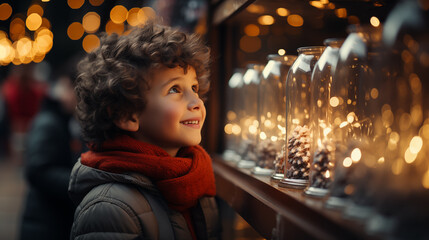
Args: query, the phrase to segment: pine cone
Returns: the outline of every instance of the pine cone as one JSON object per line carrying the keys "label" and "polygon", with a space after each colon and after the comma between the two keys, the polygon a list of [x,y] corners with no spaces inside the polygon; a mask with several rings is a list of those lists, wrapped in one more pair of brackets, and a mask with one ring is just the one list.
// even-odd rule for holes
{"label": "pine cone", "polygon": [[309,130],[307,126],[297,126],[292,133],[292,136],[288,140],[288,161],[291,165],[286,174],[286,178],[299,179],[305,179],[305,180],[309,179],[310,161],[310,143]]}

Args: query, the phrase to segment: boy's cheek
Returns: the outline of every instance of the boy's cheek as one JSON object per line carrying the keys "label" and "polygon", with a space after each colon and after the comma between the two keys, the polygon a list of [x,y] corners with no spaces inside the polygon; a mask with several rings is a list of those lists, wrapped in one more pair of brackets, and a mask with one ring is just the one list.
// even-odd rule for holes
{"label": "boy's cheek", "polygon": [[165,109],[165,115],[168,120],[175,121],[180,121],[181,116],[182,114],[180,110],[179,106],[177,106],[173,104],[172,104],[168,106],[169,107]]}

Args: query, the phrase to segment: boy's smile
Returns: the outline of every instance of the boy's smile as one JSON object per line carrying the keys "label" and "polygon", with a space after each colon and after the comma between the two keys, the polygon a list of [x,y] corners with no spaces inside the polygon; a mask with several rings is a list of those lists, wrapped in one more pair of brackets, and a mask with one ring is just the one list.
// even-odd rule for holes
{"label": "boy's smile", "polygon": [[198,95],[199,85],[194,68],[189,67],[185,75],[184,69],[180,67],[172,68],[163,67],[151,74],[150,89],[145,95],[147,102],[145,109],[139,117],[139,130],[135,133],[135,137],[142,141],[157,145],[167,151],[170,155],[175,156],[180,147],[193,146],[199,144],[201,140],[201,131],[206,115],[206,110],[203,102]]}
{"label": "boy's smile", "polygon": [[182,124],[186,126],[199,129],[200,127],[200,119],[190,119],[180,122]]}

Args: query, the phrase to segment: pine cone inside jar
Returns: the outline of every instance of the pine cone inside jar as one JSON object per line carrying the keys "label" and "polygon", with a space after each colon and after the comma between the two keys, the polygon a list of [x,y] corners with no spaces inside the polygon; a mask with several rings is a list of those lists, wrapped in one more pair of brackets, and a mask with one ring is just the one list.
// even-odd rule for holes
{"label": "pine cone inside jar", "polygon": [[240,145],[238,152],[242,159],[249,161],[253,161],[255,162],[257,161],[256,148],[256,144],[250,140],[243,140]]}
{"label": "pine cone inside jar", "polygon": [[261,167],[262,168],[273,169],[274,165],[274,161],[276,157],[277,153],[277,144],[269,140],[264,140],[266,141],[261,142],[258,147],[258,159],[257,166]]}
{"label": "pine cone inside jar", "polygon": [[283,145],[281,151],[278,153],[277,154],[274,162],[275,172],[278,173],[282,174],[284,173],[285,161],[285,145]]}
{"label": "pine cone inside jar", "polygon": [[331,182],[331,180],[329,176],[327,176],[327,171],[329,171],[330,165],[329,167],[330,161],[330,152],[328,148],[324,147],[317,149],[314,155],[313,162],[313,170],[311,176],[311,186],[313,187],[326,189],[330,187],[329,186]]}
{"label": "pine cone inside jar", "polygon": [[298,126],[293,130],[292,135],[288,140],[287,145],[288,143],[288,154],[287,158],[290,166],[286,173],[286,177],[292,179],[300,179],[307,180],[309,179],[310,161],[310,139],[308,126],[304,125],[305,126]]}

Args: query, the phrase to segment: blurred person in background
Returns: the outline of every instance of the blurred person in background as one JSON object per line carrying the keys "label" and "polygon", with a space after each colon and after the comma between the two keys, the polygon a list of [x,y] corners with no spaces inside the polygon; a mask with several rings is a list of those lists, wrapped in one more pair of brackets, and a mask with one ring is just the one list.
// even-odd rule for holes
{"label": "blurred person in background", "polygon": [[27,131],[31,122],[39,110],[42,101],[46,94],[47,87],[46,84],[36,80],[34,76],[34,64],[27,64],[23,65],[13,66],[8,76],[5,80],[1,89],[3,97],[5,111],[4,113],[6,118],[5,120],[10,128],[10,138],[9,138],[12,157],[12,160],[20,161],[21,155],[24,149],[23,143],[24,144]]}
{"label": "blurred person in background", "polygon": [[71,170],[79,155],[85,149],[80,137],[80,126],[73,116],[76,104],[76,99],[73,86],[73,76],[63,75],[53,84],[48,95],[44,100],[41,110],[34,120],[28,134],[24,162],[25,177],[28,184],[28,190],[21,220],[20,239],[37,239],[50,240],[69,239],[71,225],[73,221],[74,207],[68,196],[67,189]]}
{"label": "blurred person in background", "polygon": [[2,94],[0,92],[0,161],[1,161],[6,157],[8,156],[9,152],[9,145],[10,127],[9,120],[7,114],[7,110],[5,102]]}

